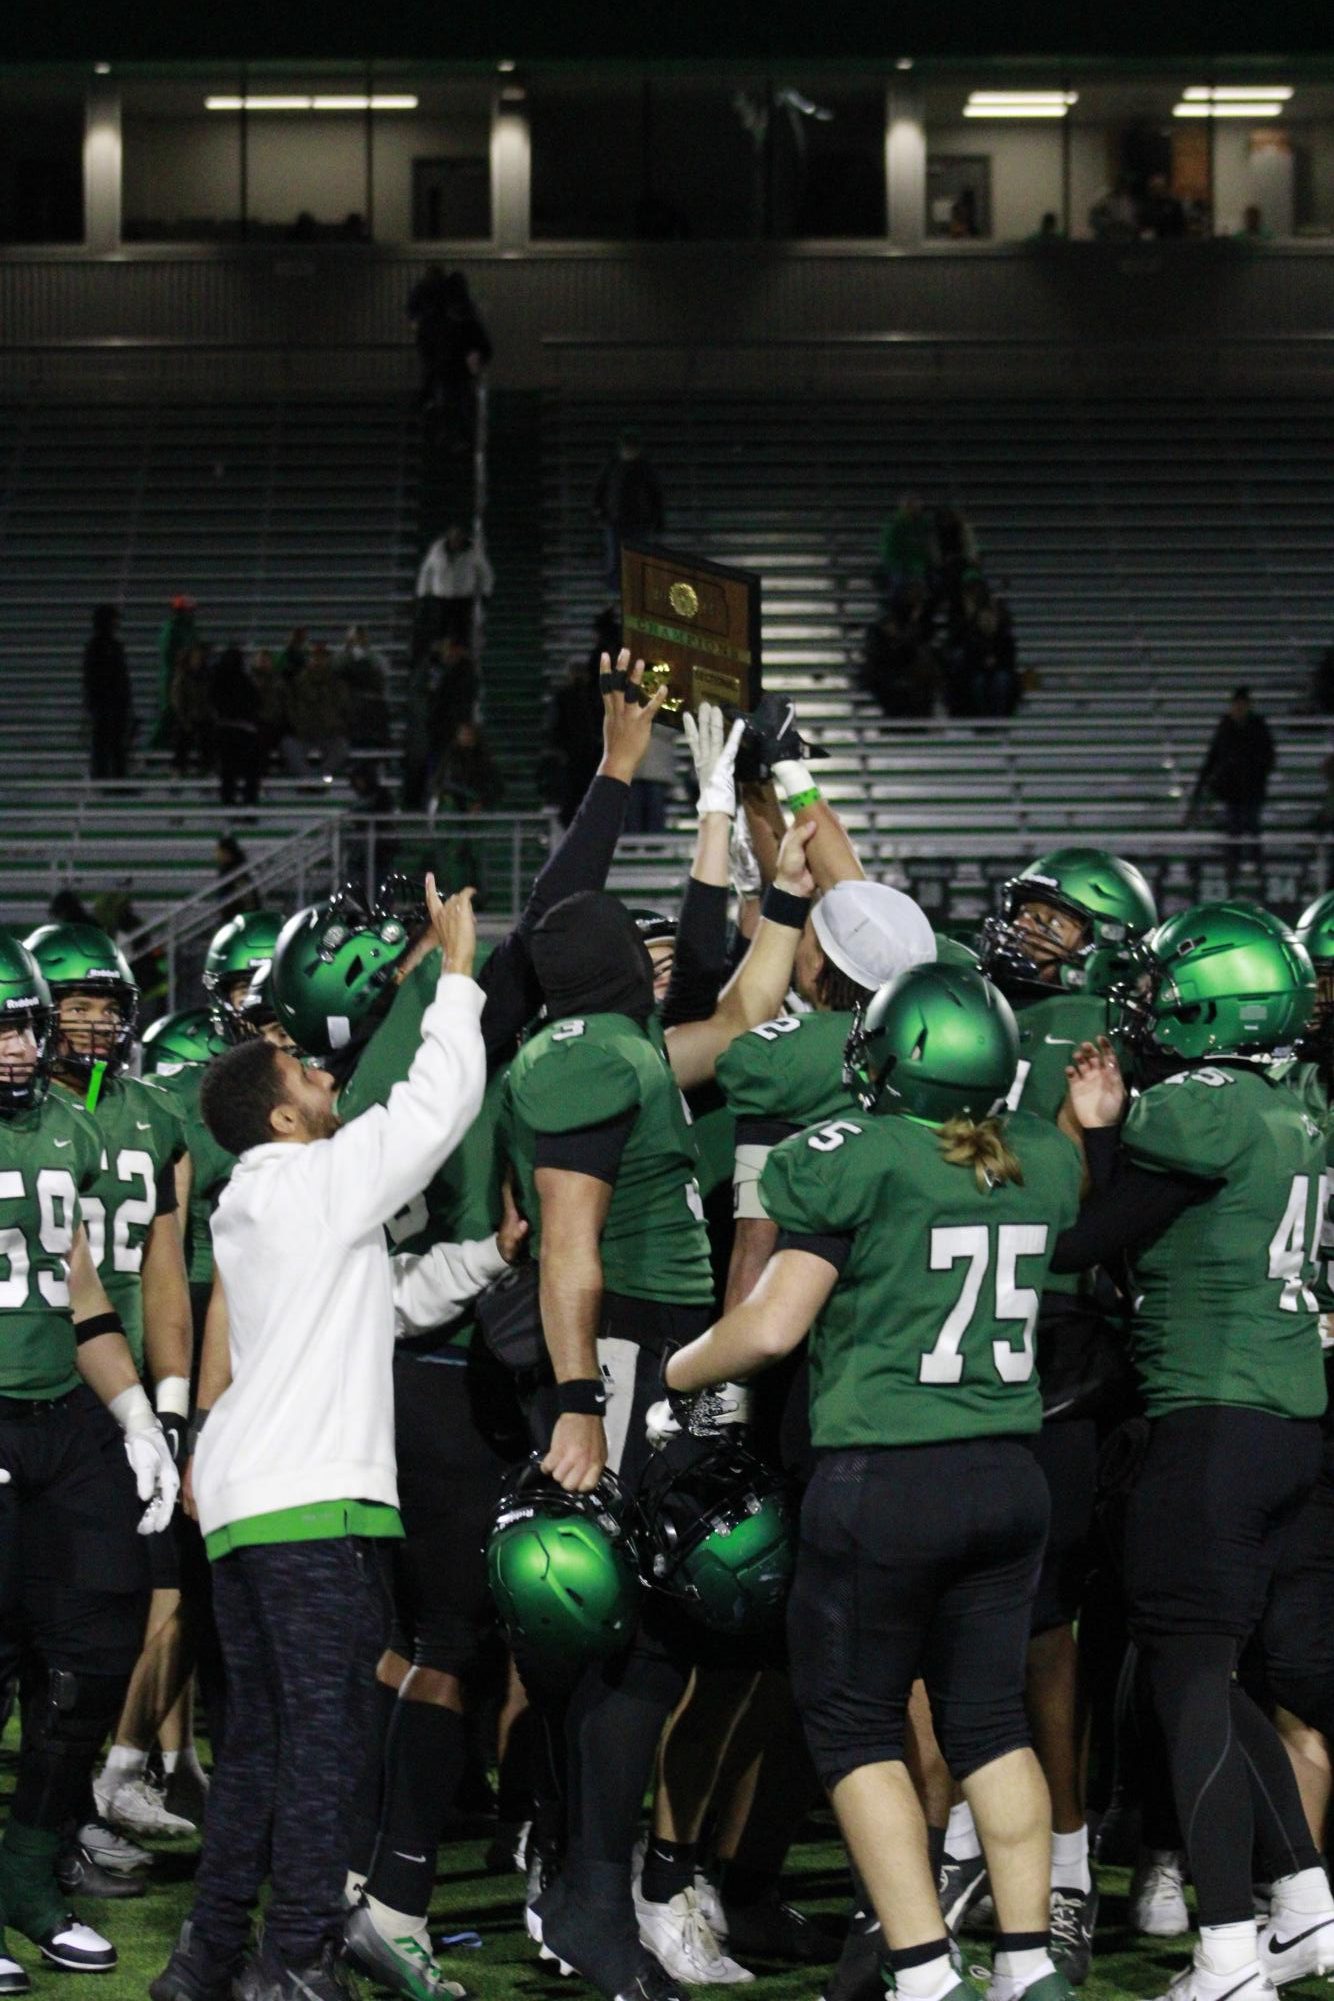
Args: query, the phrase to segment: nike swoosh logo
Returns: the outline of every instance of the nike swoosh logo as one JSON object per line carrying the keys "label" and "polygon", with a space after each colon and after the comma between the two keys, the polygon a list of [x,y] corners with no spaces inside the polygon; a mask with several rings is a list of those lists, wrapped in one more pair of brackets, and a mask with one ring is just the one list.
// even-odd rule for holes
{"label": "nike swoosh logo", "polygon": [[421,1864],[425,1862],[426,1858],[424,1854],[417,1855],[409,1854],[403,1851],[393,1851],[399,1858],[415,1863]]}
{"label": "nike swoosh logo", "polygon": [[1280,1953],[1287,1951],[1334,1923],[1334,1916],[1327,1914],[1311,1927],[1306,1930],[1287,1939],[1282,1939],[1272,1936],[1266,1941],[1271,1952]]}
{"label": "nike swoosh logo", "polygon": [[151,1123],[148,1123],[136,1121],[136,1129],[142,1132],[152,1131]]}
{"label": "nike swoosh logo", "polygon": [[58,1148],[65,1148],[72,1144],[69,1140],[56,1139],[53,1144]]}
{"label": "nike swoosh logo", "polygon": [[1076,1044],[1073,1038],[1055,1038],[1045,1034],[1044,1039],[1044,1043],[1054,1046],[1061,1046],[1074,1047]]}

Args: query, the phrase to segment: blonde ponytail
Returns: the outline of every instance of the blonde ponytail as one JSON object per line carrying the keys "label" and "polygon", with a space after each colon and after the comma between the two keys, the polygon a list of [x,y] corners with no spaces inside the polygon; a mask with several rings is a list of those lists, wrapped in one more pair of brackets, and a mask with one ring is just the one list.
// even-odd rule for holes
{"label": "blonde ponytail", "polygon": [[972,1166],[980,1190],[984,1191],[1006,1183],[1024,1184],[1020,1161],[1009,1145],[1000,1122],[992,1116],[977,1122],[960,1115],[940,1126],[939,1135],[942,1156],[949,1165]]}

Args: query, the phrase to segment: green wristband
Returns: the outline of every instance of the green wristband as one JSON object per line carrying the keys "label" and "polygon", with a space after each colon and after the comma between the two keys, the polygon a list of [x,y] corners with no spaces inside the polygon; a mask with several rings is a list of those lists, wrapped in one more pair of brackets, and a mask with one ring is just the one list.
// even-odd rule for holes
{"label": "green wristband", "polygon": [[788,798],[786,802],[790,810],[795,812],[821,801],[822,793],[818,787],[813,786],[808,789],[793,795]]}

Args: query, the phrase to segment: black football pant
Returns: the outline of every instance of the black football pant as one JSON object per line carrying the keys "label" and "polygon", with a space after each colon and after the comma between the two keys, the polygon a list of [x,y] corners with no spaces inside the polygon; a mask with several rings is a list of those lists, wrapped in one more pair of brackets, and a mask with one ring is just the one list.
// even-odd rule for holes
{"label": "black football pant", "polygon": [[350,1809],[370,1722],[375,1669],[388,1626],[385,1543],[351,1536],[236,1549],[213,1564],[213,1603],[226,1669],[227,1723],[222,1756],[215,1766],[191,1918],[205,1961],[223,1970],[235,1967],[248,1943],[251,1917],[266,1879],[271,1883],[264,1931],[266,1957],[287,1968],[302,1969],[318,1957],[324,1944],[341,1942]]}
{"label": "black football pant", "polygon": [[23,1696],[23,1736],[11,1816],[24,1826],[54,1833],[85,1810],[92,1770],[106,1732],[114,1723],[141,1645],[150,1587],[145,1542],[136,1531],[141,1510],[119,1427],[90,1389],[81,1387],[52,1402],[0,1398],[0,1462],[12,1477],[0,1490],[0,1684],[18,1674]]}
{"label": "black football pant", "polygon": [[1149,1696],[1164,1737],[1177,1816],[1194,1883],[1201,1926],[1241,1922],[1253,1917],[1252,1852],[1271,1879],[1317,1864],[1291,1765],[1273,1726],[1233,1677],[1242,1647],[1261,1619],[1286,1540],[1316,1480],[1322,1454],[1318,1424],[1238,1407],[1212,1406],[1174,1411],[1152,1421],[1147,1452],[1126,1511],[1125,1574],[1131,1626]]}

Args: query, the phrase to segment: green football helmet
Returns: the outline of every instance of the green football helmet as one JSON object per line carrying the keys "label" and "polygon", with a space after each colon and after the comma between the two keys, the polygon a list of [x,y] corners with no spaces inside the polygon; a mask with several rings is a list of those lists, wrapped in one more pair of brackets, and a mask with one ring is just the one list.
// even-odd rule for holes
{"label": "green football helmet", "polygon": [[1282,921],[1256,906],[1237,902],[1199,904],[1167,920],[1132,947],[1127,974],[1109,995],[1109,1030],[1140,1055],[1160,1055],[1186,1062],[1227,1054],[1262,1054],[1294,1044],[1311,1017],[1316,991],[1315,973],[1306,948]]}
{"label": "green football helmet", "polygon": [[980,970],[979,955],[971,946],[938,930],[935,935],[936,949],[935,963],[942,966],[963,968],[975,971]]}
{"label": "green football helmet", "polygon": [[401,918],[389,911],[367,910],[353,891],[344,890],[327,903],[306,907],[287,920],[279,934],[273,954],[270,991],[275,1016],[299,1049],[318,1057],[351,1049],[368,1037],[392,998],[395,970],[409,947],[409,933]]}
{"label": "green football helmet", "polygon": [[[25,941],[47,983],[55,1010],[53,1066],[57,1073],[82,1083],[90,1079],[96,1066],[102,1063],[112,1075],[124,1067],[133,1046],[140,991],[125,957],[108,934],[92,924],[64,923],[39,926]],[[61,1002],[69,997],[105,997],[114,1004],[115,1017],[66,1029],[60,1023]]]}
{"label": "green football helmet", "polygon": [[201,1068],[215,1056],[223,1053],[229,1045],[214,1026],[211,1010],[201,1007],[174,1012],[158,1018],[144,1031],[141,1041],[141,1070],[143,1075],[171,1076],[189,1068]]}
{"label": "green football helmet", "polygon": [[542,1471],[536,1453],[506,1486],[493,1521],[486,1552],[490,1588],[511,1641],[530,1650],[551,1668],[573,1669],[585,1661],[615,1653],[628,1643],[638,1617],[642,1591],[636,1543],[628,1525],[626,1505],[615,1477],[607,1470],[592,1493],[570,1493]]}
{"label": "green football helmet", "polygon": [[[1046,853],[1002,886],[1000,914],[985,921],[978,941],[982,972],[1009,993],[1050,993],[1054,988],[1104,995],[1124,971],[1126,948],[1158,922],[1154,896],[1140,871],[1131,864],[1101,849],[1072,847]],[[1075,946],[1061,945],[1054,937],[1036,938],[1016,922],[1025,903],[1045,903],[1078,920],[1084,931]]]}
{"label": "green football helmet", "polygon": [[1299,918],[1295,930],[1296,938],[1306,949],[1312,961],[1317,981],[1317,995],[1312,1015],[1298,1052],[1304,1060],[1328,1063],[1334,1056],[1334,891],[1329,891],[1309,905]]}
{"label": "green football helmet", "polygon": [[6,1049],[0,1056],[0,1117],[15,1117],[41,1103],[49,1087],[54,1014],[50,991],[31,952],[8,930],[0,926],[0,1032],[30,1030],[35,1042],[35,1058]]}
{"label": "green football helmet", "polygon": [[[209,999],[215,1028],[231,1044],[254,1033],[253,1026],[242,1017],[241,1004],[247,999],[254,974],[271,963],[277,941],[285,920],[281,911],[263,909],[238,914],[221,927],[212,938],[205,959],[202,982]],[[244,979],[247,992],[233,1001],[231,990]]]}
{"label": "green football helmet", "polygon": [[679,927],[676,915],[645,906],[629,906],[628,911],[635,924],[641,939],[646,945],[658,941],[675,939]]}
{"label": "green football helmet", "polygon": [[844,1049],[844,1085],[870,1113],[905,1113],[932,1123],[943,1123],[958,1116],[981,1120],[997,1110],[1011,1088],[1018,1064],[1019,1032],[1009,1002],[991,982],[974,970],[936,963],[910,968],[882,987],[864,1010],[857,1011]]}
{"label": "green football helmet", "polygon": [[795,1537],[791,1509],[782,1479],[745,1447],[723,1442],[694,1465],[673,1469],[661,1458],[649,1468],[639,1500],[640,1545],[650,1586],[675,1602],[692,1618],[716,1632],[740,1635],[776,1626],[783,1614],[795,1565]]}

